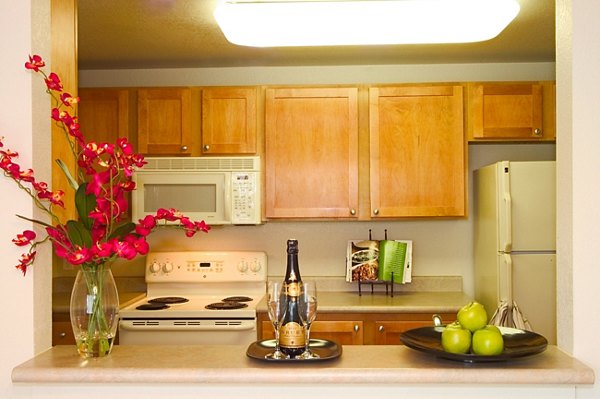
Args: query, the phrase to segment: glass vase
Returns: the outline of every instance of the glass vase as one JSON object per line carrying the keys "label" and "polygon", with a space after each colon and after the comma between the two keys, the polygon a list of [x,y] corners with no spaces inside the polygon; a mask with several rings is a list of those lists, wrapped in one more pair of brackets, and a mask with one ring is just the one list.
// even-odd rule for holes
{"label": "glass vase", "polygon": [[118,324],[119,299],[117,289],[110,266],[106,264],[99,265],[82,265],[77,274],[71,295],[70,310],[70,317],[78,352],[82,358],[104,357],[111,352]]}

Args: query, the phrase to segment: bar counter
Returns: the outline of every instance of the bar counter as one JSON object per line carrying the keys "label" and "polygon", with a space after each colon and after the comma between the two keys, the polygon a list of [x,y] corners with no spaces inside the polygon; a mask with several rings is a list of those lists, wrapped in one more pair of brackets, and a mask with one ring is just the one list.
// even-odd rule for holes
{"label": "bar counter", "polygon": [[15,368],[12,374],[13,382],[22,383],[189,383],[228,384],[417,384],[554,384],[579,385],[592,384],[594,380],[594,371],[554,346],[549,346],[543,353],[515,360],[489,363],[465,363],[442,359],[400,345],[380,346],[344,346],[340,358],[314,362],[284,362],[260,361],[246,356],[246,347],[233,345],[213,346],[115,346],[112,353],[106,358],[84,360],[79,358],[74,346],[64,345],[54,347]]}

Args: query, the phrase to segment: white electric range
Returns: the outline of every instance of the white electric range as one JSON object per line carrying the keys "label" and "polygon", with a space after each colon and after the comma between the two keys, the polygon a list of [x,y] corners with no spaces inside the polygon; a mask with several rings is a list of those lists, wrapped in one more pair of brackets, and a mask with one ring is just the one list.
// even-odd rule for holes
{"label": "white electric range", "polygon": [[248,344],[257,340],[256,304],[264,297],[267,277],[267,258],[264,252],[233,251],[227,252],[203,252],[154,252],[147,255],[145,277],[147,285],[147,294],[145,298],[121,310],[119,326],[119,345]]}

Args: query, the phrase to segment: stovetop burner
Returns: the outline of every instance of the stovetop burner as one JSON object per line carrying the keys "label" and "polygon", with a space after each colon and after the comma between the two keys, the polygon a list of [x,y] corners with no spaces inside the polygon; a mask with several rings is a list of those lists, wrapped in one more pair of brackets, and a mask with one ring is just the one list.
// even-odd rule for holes
{"label": "stovetop burner", "polygon": [[171,297],[160,297],[152,299],[148,301],[149,303],[162,304],[173,304],[184,303],[189,301],[187,298],[174,296],[169,296]]}
{"label": "stovetop burner", "polygon": [[239,309],[247,307],[248,305],[244,303],[232,301],[225,301],[221,302],[218,302],[209,304],[205,306],[206,309],[217,310],[226,310]]}
{"label": "stovetop burner", "polygon": [[169,304],[175,304],[184,303],[189,301],[188,298],[171,296],[172,297],[159,297],[148,300],[148,302],[140,305],[135,308],[138,310],[161,310],[170,308]]}
{"label": "stovetop burner", "polygon": [[224,302],[249,302],[253,300],[253,299],[247,296],[230,296],[232,297],[227,297],[221,300]]}
{"label": "stovetop burner", "polygon": [[159,310],[168,309],[169,307],[167,304],[163,303],[147,303],[139,305],[135,308],[138,310]]}

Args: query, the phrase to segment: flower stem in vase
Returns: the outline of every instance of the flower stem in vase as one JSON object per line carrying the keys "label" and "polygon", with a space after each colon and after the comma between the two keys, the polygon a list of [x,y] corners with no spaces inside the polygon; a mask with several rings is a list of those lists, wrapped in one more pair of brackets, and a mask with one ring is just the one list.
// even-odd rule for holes
{"label": "flower stem in vase", "polygon": [[71,320],[79,354],[84,358],[105,356],[110,353],[116,333],[118,318],[118,295],[110,267],[104,264],[96,266],[83,265],[77,276],[71,299]]}

